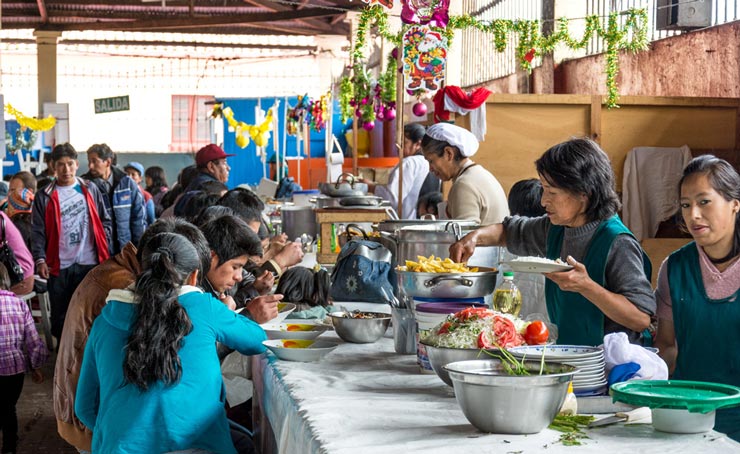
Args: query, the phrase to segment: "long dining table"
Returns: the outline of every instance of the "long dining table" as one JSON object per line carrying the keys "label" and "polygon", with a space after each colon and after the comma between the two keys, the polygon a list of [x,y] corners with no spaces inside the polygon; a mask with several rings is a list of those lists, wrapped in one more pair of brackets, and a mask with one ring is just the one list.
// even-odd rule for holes
{"label": "long dining table", "polygon": [[655,431],[650,424],[617,424],[585,430],[587,436],[580,446],[565,446],[559,441],[561,433],[547,428],[535,435],[510,435],[481,433],[469,423],[455,400],[453,389],[445,385],[436,375],[421,374],[414,355],[399,355],[395,351],[390,329],[379,341],[369,344],[354,344],[342,342],[332,330],[319,337],[339,343],[336,349],[317,362],[294,362],[279,360],[269,352],[252,357],[252,377],[254,385],[253,416],[257,446],[262,454],[365,453],[522,453],[648,453],[652,452],[689,453],[740,453],[740,444],[717,432],[698,434],[674,434]]}

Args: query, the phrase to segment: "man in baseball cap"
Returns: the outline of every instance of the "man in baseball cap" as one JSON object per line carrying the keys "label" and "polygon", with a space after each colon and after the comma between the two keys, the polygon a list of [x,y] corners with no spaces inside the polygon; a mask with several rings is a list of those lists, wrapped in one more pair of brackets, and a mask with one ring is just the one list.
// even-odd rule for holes
{"label": "man in baseball cap", "polygon": [[225,184],[229,178],[230,167],[225,159],[236,155],[232,154],[228,154],[224,152],[222,148],[214,144],[209,144],[200,149],[195,156],[196,165],[200,173],[191,183],[188,187],[186,191],[200,190],[202,185],[207,181],[216,180]]}

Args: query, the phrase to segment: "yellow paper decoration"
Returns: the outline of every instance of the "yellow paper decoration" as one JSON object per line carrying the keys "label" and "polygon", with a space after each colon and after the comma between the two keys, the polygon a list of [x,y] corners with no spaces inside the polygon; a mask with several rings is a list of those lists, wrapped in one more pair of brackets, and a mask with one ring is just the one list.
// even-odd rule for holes
{"label": "yellow paper decoration", "polygon": [[6,104],[4,107],[7,113],[14,116],[21,127],[29,128],[35,131],[46,131],[51,129],[55,126],[56,120],[53,116],[49,115],[46,119],[39,119],[27,116],[16,109],[10,104]]}
{"label": "yellow paper decoration", "polygon": [[257,147],[266,147],[270,136],[269,133],[272,129],[272,122],[273,114],[272,109],[268,110],[265,120],[260,125],[250,125],[241,121],[237,121],[234,117],[234,113],[230,107],[226,107],[221,110],[222,114],[231,128],[235,130],[235,141],[237,146],[244,149],[249,143],[250,137]]}

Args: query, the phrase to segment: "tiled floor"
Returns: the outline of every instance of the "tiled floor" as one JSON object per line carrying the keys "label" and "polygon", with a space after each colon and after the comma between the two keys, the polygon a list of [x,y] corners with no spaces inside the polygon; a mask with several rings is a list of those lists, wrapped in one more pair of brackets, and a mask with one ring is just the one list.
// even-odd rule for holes
{"label": "tiled floor", "polygon": [[40,384],[33,383],[30,374],[26,376],[23,391],[16,407],[19,421],[19,435],[18,454],[77,454],[76,450],[59,437],[57,432],[53,406],[52,389],[54,364],[56,357],[55,352],[43,368],[45,380]]}

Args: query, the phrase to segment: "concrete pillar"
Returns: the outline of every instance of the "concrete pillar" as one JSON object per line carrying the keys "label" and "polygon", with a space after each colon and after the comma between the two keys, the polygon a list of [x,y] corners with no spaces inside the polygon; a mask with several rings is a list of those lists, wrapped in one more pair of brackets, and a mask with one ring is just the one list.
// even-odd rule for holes
{"label": "concrete pillar", "polygon": [[43,114],[43,104],[46,102],[57,102],[57,42],[63,33],[59,31],[53,31],[35,30],[34,34],[37,44],[37,65],[38,75],[37,79],[38,89],[38,115],[40,118]]}
{"label": "concrete pillar", "polygon": [[[550,94],[554,93],[554,57],[553,53],[548,53],[542,56],[541,77],[541,85],[536,92],[543,94]],[[554,32],[555,8],[555,0],[542,0],[542,31],[543,35],[548,36]]]}

